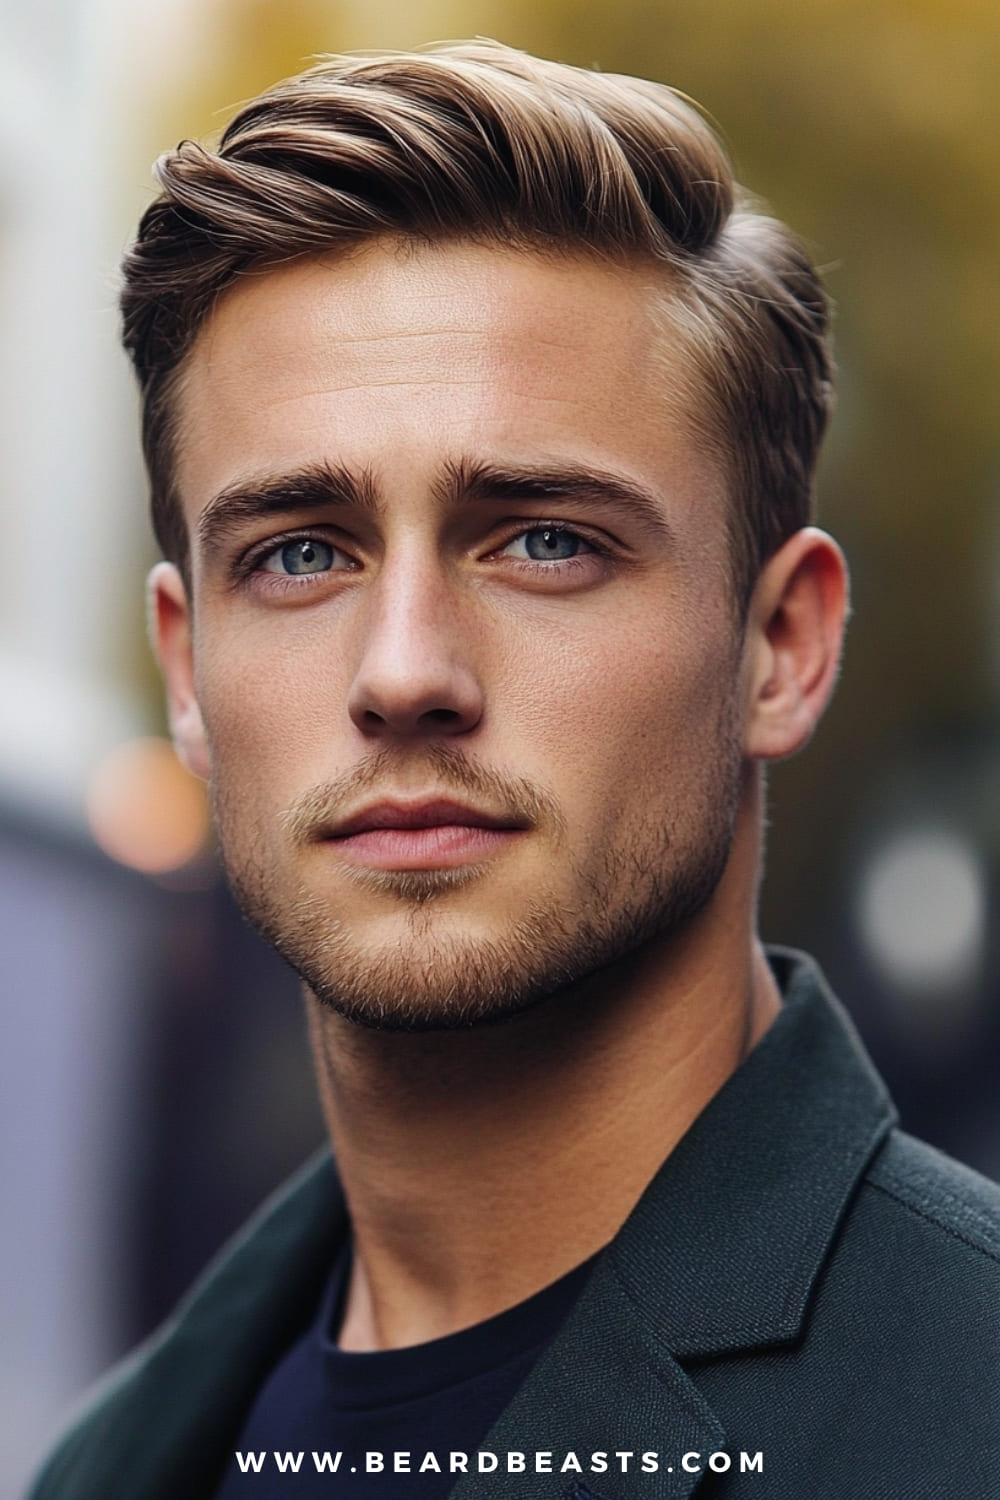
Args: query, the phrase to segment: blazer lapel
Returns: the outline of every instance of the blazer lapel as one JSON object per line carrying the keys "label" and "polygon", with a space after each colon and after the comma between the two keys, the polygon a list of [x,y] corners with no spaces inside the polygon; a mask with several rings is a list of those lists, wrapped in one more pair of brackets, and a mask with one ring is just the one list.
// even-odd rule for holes
{"label": "blazer lapel", "polygon": [[[493,1500],[497,1493],[516,1494],[519,1500],[640,1500],[683,1500],[692,1493],[703,1475],[684,1471],[681,1461],[685,1453],[700,1453],[703,1461],[726,1444],[723,1427],[682,1369],[639,1316],[619,1282],[609,1257],[603,1257],[565,1327],[480,1446],[480,1451],[497,1455],[498,1469],[493,1472],[467,1474],[453,1489],[450,1500]],[[508,1454],[524,1454],[525,1472],[508,1471]],[[550,1454],[552,1472],[536,1472],[536,1454]],[[656,1471],[642,1471],[643,1454],[655,1454]],[[593,1454],[602,1455],[607,1470],[594,1472]]]}
{"label": "blazer lapel", "polygon": [[[768,1032],[679,1143],[603,1255],[570,1319],[481,1446],[498,1457],[497,1472],[465,1475],[452,1492],[454,1500],[486,1500],[501,1491],[528,1500],[675,1500],[692,1494],[705,1475],[682,1468],[685,1453],[699,1453],[701,1466],[727,1443],[723,1425],[680,1363],[793,1344],[803,1330],[811,1295],[841,1218],[860,1177],[896,1118],[884,1087],[814,965],[800,956],[771,951],[786,1003]],[[507,1452],[525,1454],[525,1473],[508,1473]],[[552,1473],[536,1473],[535,1453],[552,1452]],[[591,1453],[607,1454],[607,1472],[594,1473]],[[657,1453],[656,1472],[642,1472],[641,1455]],[[573,1453],[584,1472],[559,1469]],[[619,1452],[633,1454],[623,1472]]]}

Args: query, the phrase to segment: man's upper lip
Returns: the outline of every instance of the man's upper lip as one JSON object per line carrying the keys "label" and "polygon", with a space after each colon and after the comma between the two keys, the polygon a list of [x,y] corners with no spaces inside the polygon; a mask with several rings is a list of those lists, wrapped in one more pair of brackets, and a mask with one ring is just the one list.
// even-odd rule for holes
{"label": "man's upper lip", "polygon": [[412,802],[385,800],[367,806],[334,824],[327,833],[327,837],[342,838],[372,830],[385,829],[420,829],[453,825],[495,829],[517,829],[526,826],[523,822],[509,815],[499,815],[447,799],[436,798]]}

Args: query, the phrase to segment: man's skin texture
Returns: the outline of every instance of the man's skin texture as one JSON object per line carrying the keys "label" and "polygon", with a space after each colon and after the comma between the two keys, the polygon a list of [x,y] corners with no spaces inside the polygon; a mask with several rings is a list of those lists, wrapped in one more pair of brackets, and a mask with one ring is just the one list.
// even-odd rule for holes
{"label": "man's skin texture", "polygon": [[382,239],[349,256],[311,256],[243,278],[223,294],[186,358],[178,396],[178,486],[191,539],[190,584],[167,562],[151,575],[152,613],[176,742],[189,767],[211,781],[226,865],[246,911],[308,979],[310,1023],[325,1113],[352,1220],[354,1255],[340,1345],[355,1352],[417,1344],[473,1325],[533,1294],[608,1243],[674,1146],[773,1021],[780,999],[754,930],[763,818],[762,764],[800,749],[816,726],[836,677],[846,605],[846,569],[836,543],[812,526],[796,532],[764,565],[743,621],[733,605],[726,468],[692,421],[700,396],[662,291],[644,269],[456,242],[421,246]]}

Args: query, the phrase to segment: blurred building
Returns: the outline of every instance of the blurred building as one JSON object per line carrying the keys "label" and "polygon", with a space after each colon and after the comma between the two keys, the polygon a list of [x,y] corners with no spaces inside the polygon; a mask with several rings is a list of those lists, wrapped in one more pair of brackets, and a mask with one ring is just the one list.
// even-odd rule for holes
{"label": "blurred building", "polygon": [[127,992],[142,964],[147,916],[141,892],[99,862],[82,837],[83,794],[89,770],[101,753],[134,732],[140,717],[121,676],[123,611],[106,584],[116,559],[124,572],[138,566],[137,530],[121,521],[135,487],[134,449],[120,440],[125,387],[114,351],[108,210],[117,153],[109,143],[99,28],[76,4],[0,7],[0,317],[0,509],[3,515],[0,554],[0,971],[3,975],[4,1037],[0,1061],[0,1149],[5,1213],[0,1265],[1,1495],[12,1496],[60,1408],[114,1347],[116,1289],[123,1272],[115,1193],[133,1083],[135,1011]]}

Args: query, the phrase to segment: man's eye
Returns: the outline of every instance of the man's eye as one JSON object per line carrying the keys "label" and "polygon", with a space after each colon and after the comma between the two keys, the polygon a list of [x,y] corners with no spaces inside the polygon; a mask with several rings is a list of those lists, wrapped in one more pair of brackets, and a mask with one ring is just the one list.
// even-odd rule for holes
{"label": "man's eye", "polygon": [[300,538],[285,543],[266,555],[260,563],[261,570],[286,576],[315,574],[331,570],[334,566],[338,551],[330,544],[316,538]]}
{"label": "man's eye", "polygon": [[583,552],[593,550],[583,537],[572,531],[563,528],[548,526],[541,526],[526,530],[511,540],[503,550],[508,555],[535,561],[559,561],[571,559]]}

